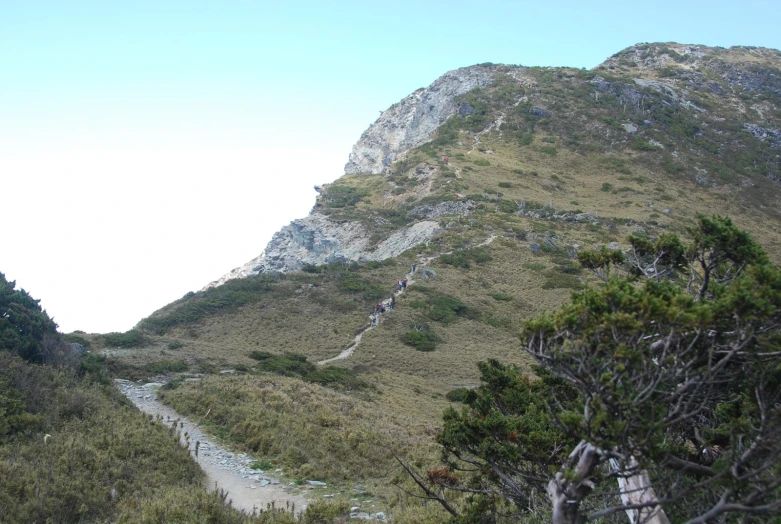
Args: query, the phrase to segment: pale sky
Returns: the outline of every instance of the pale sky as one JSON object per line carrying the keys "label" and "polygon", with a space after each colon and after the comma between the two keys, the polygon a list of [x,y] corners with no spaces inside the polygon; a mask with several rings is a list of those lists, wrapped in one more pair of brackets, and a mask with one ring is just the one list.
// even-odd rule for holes
{"label": "pale sky", "polygon": [[351,2],[179,1],[0,1],[0,212],[4,225],[0,250],[0,272],[36,297],[65,333],[78,329],[90,332],[126,331],[155,310],[259,255],[274,232],[294,218],[305,216],[315,201],[312,185],[338,179],[354,142],[382,110],[449,70],[482,62],[591,68],[619,50],[639,42],[672,41],[724,46],[747,45],[781,48],[781,1],[534,2],[486,1]]}

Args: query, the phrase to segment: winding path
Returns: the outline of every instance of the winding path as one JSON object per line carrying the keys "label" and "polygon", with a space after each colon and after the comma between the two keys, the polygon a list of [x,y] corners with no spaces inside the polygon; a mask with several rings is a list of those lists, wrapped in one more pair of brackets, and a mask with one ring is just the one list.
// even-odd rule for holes
{"label": "winding path", "polygon": [[[357,333],[352,344],[344,350],[334,357],[316,362],[318,366],[324,365],[350,357],[361,342],[363,335],[378,326],[369,326],[364,328]],[[451,254],[454,251],[449,251],[423,259],[418,265],[419,272],[431,261],[443,255]],[[487,245],[494,241],[498,235],[491,235],[484,241],[471,247],[481,247]],[[407,287],[413,285],[416,281],[412,279],[414,272],[410,272],[405,275],[407,282]],[[404,293],[404,289],[395,292],[393,296],[398,296]],[[384,303],[388,305],[389,300],[385,300]],[[378,325],[382,320],[378,319]]]}
{"label": "winding path", "polygon": [[[122,393],[142,412],[152,415],[168,426],[178,425],[181,443],[187,446],[193,459],[196,460],[207,476],[209,489],[219,488],[227,492],[233,506],[249,514],[256,510],[264,510],[272,503],[278,508],[282,508],[295,506],[296,513],[303,511],[309,502],[303,494],[289,491],[290,487],[282,485],[279,480],[260,471],[251,469],[254,460],[242,453],[236,454],[224,448],[205,435],[197,425],[160,402],[157,397],[157,389],[163,384],[153,383],[141,385],[123,379],[114,379]],[[196,456],[196,442],[198,442],[198,453]]]}

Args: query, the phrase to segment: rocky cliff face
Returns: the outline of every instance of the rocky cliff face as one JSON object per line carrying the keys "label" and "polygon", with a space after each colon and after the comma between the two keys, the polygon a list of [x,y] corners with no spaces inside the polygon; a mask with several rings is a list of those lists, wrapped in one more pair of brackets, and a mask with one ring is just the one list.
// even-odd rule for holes
{"label": "rocky cliff face", "polygon": [[[307,217],[296,220],[276,233],[264,251],[257,257],[207,285],[204,289],[221,285],[230,279],[247,277],[270,271],[282,272],[299,270],[306,264],[320,265],[337,260],[360,261],[382,260],[399,254],[414,246],[431,238],[439,228],[438,221],[422,220],[395,233],[374,247],[369,245],[370,234],[359,222],[335,222],[314,211]],[[427,88],[418,90],[390,108],[365,131],[354,147],[345,168],[345,173],[382,173],[392,162],[411,149],[432,139],[437,128],[459,110],[454,98],[473,89],[486,87],[493,82],[494,72],[490,66],[472,66],[445,73]],[[419,213],[420,218],[437,217],[436,213]]]}
{"label": "rocky cliff face", "polygon": [[484,88],[493,82],[493,73],[491,67],[481,66],[472,66],[448,72],[426,88],[417,90],[384,112],[363,134],[354,147],[345,168],[345,174],[362,173],[383,173],[393,162],[407,151],[432,139],[436,129],[459,110],[454,98],[476,88]]}
{"label": "rocky cliff face", "polygon": [[430,220],[420,221],[391,235],[374,247],[369,245],[370,233],[358,222],[349,222],[337,223],[318,213],[312,213],[306,218],[295,220],[275,234],[265,250],[257,257],[206,286],[204,289],[221,285],[227,281],[236,278],[244,278],[266,272],[283,272],[299,270],[306,264],[319,265],[336,261],[364,261],[383,260],[397,255],[432,237],[440,228],[438,222]]}

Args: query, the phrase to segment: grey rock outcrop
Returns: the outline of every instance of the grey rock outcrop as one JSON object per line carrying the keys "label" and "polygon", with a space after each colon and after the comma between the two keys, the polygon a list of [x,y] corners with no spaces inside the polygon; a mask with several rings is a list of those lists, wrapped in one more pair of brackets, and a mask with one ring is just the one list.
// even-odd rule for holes
{"label": "grey rock outcrop", "polygon": [[69,352],[74,355],[82,355],[85,353],[85,349],[83,345],[78,343],[69,343],[65,345],[67,345],[69,349]]}
{"label": "grey rock outcrop", "polygon": [[537,106],[533,106],[529,111],[530,114],[541,117],[547,117],[551,116],[551,111],[545,108]]}
{"label": "grey rock outcrop", "polygon": [[207,285],[203,289],[220,286],[231,279],[244,278],[268,272],[284,272],[300,270],[306,265],[320,265],[336,261],[379,261],[398,255],[416,245],[432,238],[440,229],[438,222],[429,220],[420,221],[394,233],[374,247],[370,245],[371,232],[359,222],[335,222],[318,213],[314,213],[306,217],[292,222],[273,235],[272,239],[262,253],[257,257]]}
{"label": "grey rock outcrop", "polygon": [[435,205],[424,205],[416,206],[407,213],[408,216],[419,216],[427,218],[437,218],[446,215],[466,215],[476,208],[476,203],[471,199],[466,201],[451,201],[441,202]]}
{"label": "grey rock outcrop", "polygon": [[437,128],[451,116],[461,111],[465,114],[469,114],[471,105],[457,105],[455,98],[476,88],[485,88],[493,82],[493,72],[490,67],[480,66],[472,66],[447,72],[426,88],[419,89],[388,109],[364,132],[359,140],[354,146],[344,170],[346,174],[359,173],[381,174],[392,162],[411,149],[431,140]]}
{"label": "grey rock outcrop", "polygon": [[744,123],[743,126],[745,130],[761,141],[769,143],[773,147],[781,147],[781,130],[770,128],[764,128],[756,124],[750,123]]}

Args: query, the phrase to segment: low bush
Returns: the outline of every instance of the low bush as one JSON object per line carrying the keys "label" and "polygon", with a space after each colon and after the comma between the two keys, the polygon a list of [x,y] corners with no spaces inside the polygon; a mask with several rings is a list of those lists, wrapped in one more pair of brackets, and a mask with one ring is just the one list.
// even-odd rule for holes
{"label": "low bush", "polygon": [[465,269],[469,269],[472,263],[482,264],[491,260],[490,254],[482,247],[476,247],[459,251],[455,251],[450,254],[440,255],[439,260],[443,263]]}
{"label": "low bush", "polygon": [[340,288],[343,290],[355,293],[360,293],[363,298],[367,300],[375,300],[385,297],[388,293],[388,289],[384,288],[381,286],[357,275],[353,273],[349,273],[344,276],[340,282]]}
{"label": "low bush", "polygon": [[446,394],[446,398],[452,402],[456,402],[467,403],[470,397],[470,394],[473,390],[469,388],[457,388],[450,391]]}
{"label": "low bush", "polygon": [[106,345],[112,347],[129,348],[140,347],[147,343],[146,337],[139,331],[135,329],[132,329],[123,333],[110,333],[101,336]]}
{"label": "low bush", "polygon": [[495,293],[491,295],[494,300],[501,301],[512,301],[513,297],[509,295],[502,291]]}
{"label": "low bush", "polygon": [[63,341],[69,343],[76,343],[82,345],[86,349],[90,349],[92,343],[86,338],[77,334],[66,334],[62,336]]}
{"label": "low bush", "polygon": [[434,333],[430,331],[426,331],[410,330],[401,337],[402,342],[407,345],[413,347],[419,351],[429,352],[435,349],[436,345],[441,339]]}
{"label": "low bush", "polygon": [[358,377],[356,372],[349,369],[333,367],[319,367],[308,361],[306,356],[294,353],[273,354],[265,351],[253,351],[248,356],[258,361],[257,371],[280,375],[300,378],[307,382],[319,384],[333,389],[346,391],[371,389],[371,385]]}
{"label": "low bush", "polygon": [[307,357],[303,355],[293,353],[273,354],[262,351],[254,351],[248,355],[259,362],[257,369],[260,371],[278,374],[278,375],[303,377],[315,371],[316,367],[313,363],[307,361]]}
{"label": "low bush", "polygon": [[370,195],[369,191],[365,189],[357,188],[339,184],[331,184],[324,192],[323,200],[329,208],[338,208],[353,207],[363,198]]}
{"label": "low bush", "polygon": [[363,379],[357,377],[356,373],[351,369],[332,367],[321,367],[310,373],[304,377],[305,381],[318,384],[340,390],[359,390],[370,389],[371,385]]}

